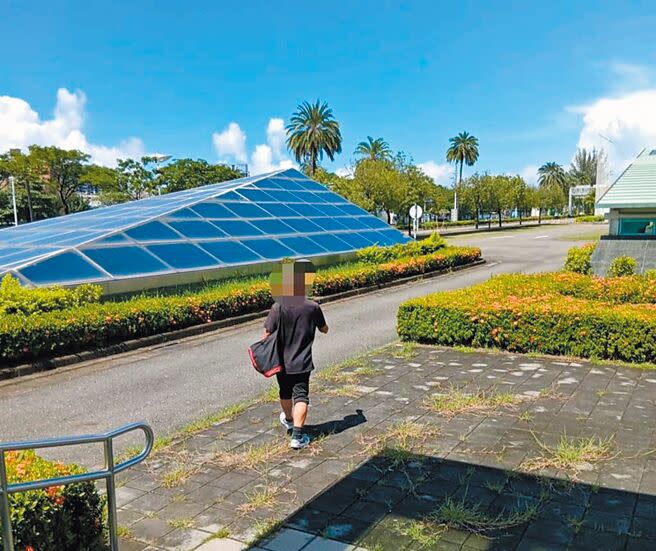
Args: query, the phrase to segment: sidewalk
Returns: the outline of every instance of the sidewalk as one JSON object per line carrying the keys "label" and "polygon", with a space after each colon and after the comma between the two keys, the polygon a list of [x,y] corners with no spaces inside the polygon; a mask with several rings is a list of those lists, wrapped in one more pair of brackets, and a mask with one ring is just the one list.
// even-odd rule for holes
{"label": "sidewalk", "polygon": [[407,550],[544,549],[656,549],[656,482],[654,372],[505,354],[460,352],[452,349],[395,345],[340,369],[327,369],[315,374],[310,423],[313,444],[307,450],[292,452],[278,420],[278,406],[269,400],[174,445],[124,476],[117,491],[123,550],[196,549],[203,551],[258,549],[273,551]]}

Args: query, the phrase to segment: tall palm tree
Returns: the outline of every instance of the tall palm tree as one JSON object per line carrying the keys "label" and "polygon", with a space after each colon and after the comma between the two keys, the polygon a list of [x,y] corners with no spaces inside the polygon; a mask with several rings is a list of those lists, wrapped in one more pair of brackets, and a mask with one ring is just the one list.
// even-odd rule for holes
{"label": "tall palm tree", "polygon": [[552,185],[556,185],[564,191],[566,191],[568,187],[568,180],[566,172],[561,165],[555,162],[547,162],[538,169],[538,182],[541,187],[549,187]]}
{"label": "tall palm tree", "polygon": [[[463,165],[473,166],[479,157],[478,140],[475,136],[471,135],[467,132],[462,132],[457,135],[449,139],[450,144],[446,154],[446,160],[449,162],[454,162],[457,170],[459,165],[459,174],[458,185],[462,180]],[[457,218],[457,211],[458,207],[457,198],[457,192],[454,192],[454,217]]]}
{"label": "tall palm tree", "polygon": [[374,139],[370,136],[367,136],[367,141],[362,141],[357,145],[354,153],[368,159],[375,160],[388,160],[393,156],[389,145],[382,137]]}
{"label": "tall palm tree", "polygon": [[318,165],[318,159],[323,159],[324,152],[333,161],[336,153],[341,153],[341,145],[342,139],[339,122],[335,120],[333,113],[326,102],[321,103],[318,99],[314,105],[306,101],[297,106],[296,112],[292,114],[290,121],[286,128],[287,134],[287,146],[299,163],[307,163],[313,177]]}

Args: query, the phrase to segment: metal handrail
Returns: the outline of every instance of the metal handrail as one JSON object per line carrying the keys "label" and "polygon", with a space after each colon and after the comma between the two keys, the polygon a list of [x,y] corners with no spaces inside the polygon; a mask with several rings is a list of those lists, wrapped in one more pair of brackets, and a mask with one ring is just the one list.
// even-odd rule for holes
{"label": "metal handrail", "polygon": [[[115,475],[145,460],[151,452],[154,442],[154,434],[150,426],[143,422],[136,422],[103,434],[65,437],[24,442],[0,443],[0,516],[3,534],[4,551],[14,551],[13,537],[8,496],[13,493],[49,488],[49,487],[104,479],[106,483],[110,547],[111,551],[118,551],[118,544],[115,487]],[[7,451],[14,451],[60,447],[93,443],[103,443],[104,447],[105,468],[85,473],[19,483],[8,484],[5,459]],[[139,454],[115,465],[114,461],[113,440],[117,437],[136,430],[142,430],[146,439],[145,446]]]}

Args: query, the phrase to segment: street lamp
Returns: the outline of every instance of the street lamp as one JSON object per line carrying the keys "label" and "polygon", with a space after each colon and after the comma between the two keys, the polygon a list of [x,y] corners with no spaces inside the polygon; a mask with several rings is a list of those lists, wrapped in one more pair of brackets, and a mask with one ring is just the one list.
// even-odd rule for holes
{"label": "street lamp", "polygon": [[[158,172],[160,163],[165,162],[171,159],[172,155],[162,154],[158,154],[160,153],[152,155],[153,160],[156,164],[156,172]],[[161,195],[161,186],[157,186],[158,191],[158,195]]]}

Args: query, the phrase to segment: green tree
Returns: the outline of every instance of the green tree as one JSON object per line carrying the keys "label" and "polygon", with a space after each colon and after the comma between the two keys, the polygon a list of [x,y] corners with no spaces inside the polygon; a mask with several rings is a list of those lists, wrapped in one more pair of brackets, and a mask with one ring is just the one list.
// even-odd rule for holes
{"label": "green tree", "polygon": [[490,196],[489,197],[490,187],[490,177],[488,174],[480,175],[476,173],[471,176],[461,181],[456,184],[456,191],[463,209],[474,215],[475,223],[475,227],[478,228],[480,224],[480,217],[482,213],[487,212],[491,209]]}
{"label": "green tree", "polygon": [[502,226],[503,213],[513,207],[513,189],[511,177],[504,175],[499,175],[493,176],[487,175],[484,177],[488,192],[490,210],[498,215],[498,227]]}
{"label": "green tree", "polygon": [[18,149],[13,149],[8,152],[0,155],[0,180],[10,176],[14,178],[15,187],[17,188],[17,202],[20,203],[19,197],[24,193],[27,210],[27,221],[31,222],[35,220],[35,213],[33,193],[43,192],[38,168],[32,155],[25,155]]}
{"label": "green tree", "polygon": [[581,186],[592,186],[596,185],[596,180],[597,162],[601,153],[594,147],[591,152],[584,148],[578,148],[574,158],[570,166],[569,173],[570,181],[572,185]]}
{"label": "green tree", "polygon": [[392,153],[388,143],[381,137],[374,139],[370,136],[368,136],[366,141],[362,141],[357,145],[354,154],[363,158],[367,158],[371,160],[391,160],[392,157]]}
{"label": "green tree", "polygon": [[462,177],[463,165],[473,166],[479,157],[478,140],[475,136],[471,135],[467,132],[462,132],[455,136],[449,139],[450,145],[447,150],[446,157],[446,161],[455,163],[457,170],[459,164],[459,177],[458,182],[462,182]]}
{"label": "green tree", "polygon": [[547,162],[538,169],[538,182],[541,187],[546,186],[557,185],[565,194],[569,188],[568,177],[562,166],[555,162]]}
{"label": "green tree", "polygon": [[520,226],[522,223],[523,212],[530,212],[533,200],[530,188],[521,176],[514,176],[510,178],[509,187],[511,198],[511,207],[517,210]]}
{"label": "green tree", "polygon": [[178,159],[158,169],[155,179],[155,186],[163,192],[167,193],[194,188],[205,185],[219,183],[225,181],[243,177],[245,175],[240,171],[225,165],[219,164],[210,164],[206,161],[202,159],[187,159]]}
{"label": "green tree", "polygon": [[78,200],[77,192],[81,184],[80,179],[86,164],[91,159],[89,155],[77,150],[65,150],[52,146],[45,147],[33,145],[28,149],[41,175],[41,179],[46,187],[50,188],[57,197],[63,215],[83,208],[83,203]]}
{"label": "green tree", "polygon": [[103,185],[101,185],[101,201],[106,204],[114,204],[134,200],[138,200],[152,194],[155,189],[155,180],[153,172],[147,166],[154,161],[149,157],[143,157],[139,160],[131,159],[117,159],[117,167],[114,173],[115,177],[113,181],[109,180]]}
{"label": "green tree", "polygon": [[556,212],[562,210],[567,203],[567,199],[560,185],[554,183],[552,184],[543,184],[538,186],[534,193],[534,204],[539,210],[539,223],[541,223],[542,215],[543,212],[555,211]]}
{"label": "green tree", "polygon": [[292,114],[290,121],[286,128],[287,134],[287,146],[299,163],[304,163],[308,165],[310,175],[314,176],[318,166],[319,159],[323,159],[324,152],[332,162],[336,153],[341,153],[342,138],[339,125],[327,103],[317,100],[315,104],[305,102],[299,105],[296,112]]}
{"label": "green tree", "polygon": [[386,213],[388,223],[391,223],[392,213],[400,213],[406,195],[400,173],[390,162],[368,159],[364,159],[356,166],[354,178],[357,186],[361,189],[365,200],[369,202],[372,211],[377,212],[382,211]]}

